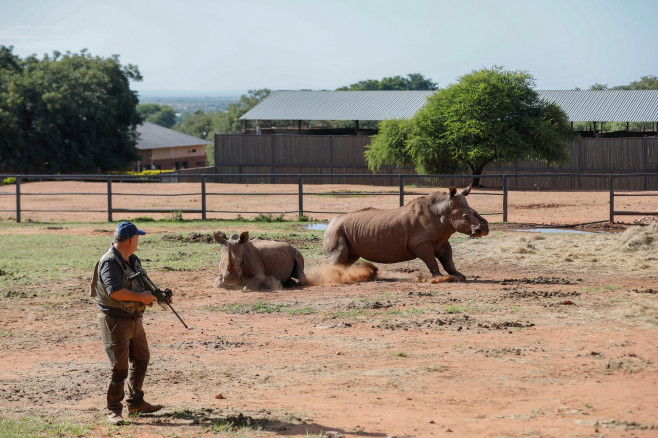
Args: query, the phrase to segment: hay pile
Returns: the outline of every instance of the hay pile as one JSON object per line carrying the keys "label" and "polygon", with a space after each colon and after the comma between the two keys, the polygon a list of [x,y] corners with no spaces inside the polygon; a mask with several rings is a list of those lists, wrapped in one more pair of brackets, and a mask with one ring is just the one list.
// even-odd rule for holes
{"label": "hay pile", "polygon": [[594,233],[590,234],[559,234],[520,232],[506,233],[493,238],[489,237],[475,241],[469,240],[460,245],[456,253],[484,258],[501,259],[501,254],[505,261],[525,266],[548,266],[576,271],[600,270],[602,273],[617,270],[634,271],[652,278],[658,278],[658,222],[647,226],[634,226],[619,234]]}

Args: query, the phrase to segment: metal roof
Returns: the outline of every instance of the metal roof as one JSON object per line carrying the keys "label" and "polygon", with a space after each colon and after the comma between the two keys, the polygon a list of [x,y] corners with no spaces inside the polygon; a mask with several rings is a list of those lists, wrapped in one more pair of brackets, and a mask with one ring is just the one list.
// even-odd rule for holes
{"label": "metal roof", "polygon": [[139,136],[136,148],[140,150],[145,150],[165,148],[185,146],[201,146],[213,143],[211,142],[148,122],[145,122],[137,128]]}
{"label": "metal roof", "polygon": [[246,120],[365,120],[406,119],[411,118],[417,111],[425,105],[427,97],[435,91],[392,91],[275,91],[246,113],[239,119]]}
{"label": "metal roof", "polygon": [[567,114],[570,121],[636,122],[653,122],[658,121],[658,90],[545,90],[538,92],[542,99],[557,103]]}
{"label": "metal roof", "polygon": [[[436,91],[275,91],[246,113],[239,119],[248,120],[368,120],[405,119],[411,118],[425,103],[427,98]],[[640,122],[658,122],[658,90],[538,90],[540,98],[557,103],[567,113],[569,121]]]}

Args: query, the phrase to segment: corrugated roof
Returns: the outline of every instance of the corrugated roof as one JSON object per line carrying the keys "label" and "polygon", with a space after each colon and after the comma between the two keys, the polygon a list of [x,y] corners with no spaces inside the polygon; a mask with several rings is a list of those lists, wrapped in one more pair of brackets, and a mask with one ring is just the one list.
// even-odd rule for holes
{"label": "corrugated roof", "polygon": [[538,92],[542,99],[557,103],[567,114],[570,121],[637,122],[653,122],[658,121],[658,90],[543,90]]}
{"label": "corrugated roof", "polygon": [[406,119],[410,118],[426,103],[426,99],[434,91],[275,91],[239,119],[246,120],[367,120]]}
{"label": "corrugated roof", "polygon": [[139,138],[136,148],[140,150],[145,150],[185,146],[201,146],[213,143],[211,142],[148,122],[144,122],[143,124],[137,127]]}
{"label": "corrugated roof", "polygon": [[[370,120],[405,119],[411,118],[425,104],[426,100],[435,91],[275,91],[240,118],[244,120]],[[570,121],[641,122],[658,122],[658,90],[538,90],[540,97],[545,100],[554,102],[564,109]]]}

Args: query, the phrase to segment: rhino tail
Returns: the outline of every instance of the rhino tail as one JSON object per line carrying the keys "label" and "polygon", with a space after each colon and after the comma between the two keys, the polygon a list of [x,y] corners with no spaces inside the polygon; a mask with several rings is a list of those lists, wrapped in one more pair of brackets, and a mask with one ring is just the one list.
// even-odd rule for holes
{"label": "rhino tail", "polygon": [[303,255],[299,251],[295,250],[295,258],[292,276],[297,279],[300,285],[305,285],[309,284],[308,280],[304,272],[304,267],[305,267]]}

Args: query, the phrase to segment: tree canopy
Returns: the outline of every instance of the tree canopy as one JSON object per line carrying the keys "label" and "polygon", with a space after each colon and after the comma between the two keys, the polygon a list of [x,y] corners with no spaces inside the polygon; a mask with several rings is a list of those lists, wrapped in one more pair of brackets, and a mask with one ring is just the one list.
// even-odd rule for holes
{"label": "tree canopy", "polygon": [[129,82],[142,80],[138,67],[131,65],[121,66],[118,56],[107,58],[93,57],[84,50],[79,54],[55,52],[40,59],[33,55],[23,59],[13,53],[13,47],[0,46],[0,169],[5,171],[54,173],[63,172],[105,171],[125,167],[137,158],[136,142],[137,138],[136,126],[142,121],[136,110],[138,100],[135,92],[130,90]]}
{"label": "tree canopy", "polygon": [[528,73],[520,71],[505,71],[498,66],[474,71],[461,77],[458,82],[438,91],[429,98],[427,104],[409,120],[390,120],[381,122],[379,134],[375,135],[365,154],[366,162],[373,172],[383,165],[414,166],[418,173],[454,173],[470,169],[474,175],[480,175],[485,166],[493,162],[536,159],[554,163],[568,159],[568,142],[574,137],[566,115],[558,105],[540,100],[538,94],[533,90],[534,80]]}
{"label": "tree canopy", "polygon": [[139,104],[137,107],[137,111],[142,119],[148,122],[162,126],[166,128],[170,128],[176,124],[177,119],[175,110],[170,106],[151,103]]}
{"label": "tree canopy", "polygon": [[380,80],[370,79],[360,81],[351,85],[338,88],[337,91],[354,91],[395,90],[436,90],[438,85],[429,78],[425,78],[421,73],[412,73],[404,77],[399,76],[385,77]]}

